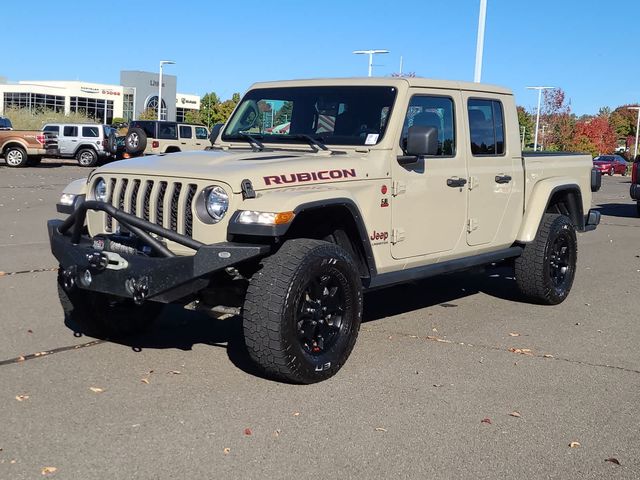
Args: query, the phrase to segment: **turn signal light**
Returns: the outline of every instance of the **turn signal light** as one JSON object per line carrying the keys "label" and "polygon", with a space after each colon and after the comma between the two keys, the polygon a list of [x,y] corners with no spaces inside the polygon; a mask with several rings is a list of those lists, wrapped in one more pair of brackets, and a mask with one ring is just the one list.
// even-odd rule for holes
{"label": "turn signal light", "polygon": [[286,212],[276,213],[275,217],[274,222],[276,225],[285,224],[289,223],[293,218],[295,214],[291,211]]}

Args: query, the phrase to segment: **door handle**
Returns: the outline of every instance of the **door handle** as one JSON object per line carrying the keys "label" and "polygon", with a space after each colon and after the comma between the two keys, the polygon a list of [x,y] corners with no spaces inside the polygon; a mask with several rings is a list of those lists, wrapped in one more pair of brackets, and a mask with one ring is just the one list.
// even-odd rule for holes
{"label": "door handle", "polygon": [[499,184],[504,184],[509,183],[512,179],[512,177],[508,175],[497,175],[495,178],[495,182]]}
{"label": "door handle", "polygon": [[457,178],[453,177],[455,178],[448,178],[446,182],[448,187],[457,188],[462,187],[467,184],[467,179],[463,178]]}

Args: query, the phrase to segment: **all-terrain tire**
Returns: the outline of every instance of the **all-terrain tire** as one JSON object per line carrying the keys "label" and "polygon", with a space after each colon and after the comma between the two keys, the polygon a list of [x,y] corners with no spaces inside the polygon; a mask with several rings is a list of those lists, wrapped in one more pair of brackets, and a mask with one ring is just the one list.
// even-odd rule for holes
{"label": "all-terrain tire", "polygon": [[115,131],[111,131],[107,139],[107,149],[110,154],[115,156],[116,155],[118,150],[117,141],[117,136]]}
{"label": "all-terrain tire", "polygon": [[125,138],[125,148],[127,153],[133,156],[137,156],[142,154],[145,150],[147,145],[147,136],[144,130],[138,127],[134,127],[129,129]]}
{"label": "all-terrain tire", "polygon": [[4,150],[4,155],[7,166],[14,168],[24,167],[28,165],[28,159],[27,152],[23,148],[16,146],[10,146]]}
{"label": "all-terrain tire", "polygon": [[515,260],[515,275],[517,285],[521,293],[531,300],[537,303],[551,305],[558,304],[565,300],[571,289],[575,275],[577,260],[577,241],[575,229],[569,218],[559,214],[545,214],[540,224],[534,241],[526,245],[522,255]]}
{"label": "all-terrain tire", "polygon": [[83,167],[95,167],[98,163],[98,156],[95,150],[91,148],[81,148],[76,154],[76,159],[79,165]]}
{"label": "all-terrain tire", "polygon": [[324,380],[335,374],[347,360],[356,341],[362,317],[362,285],[358,270],[351,256],[340,246],[319,240],[303,239],[294,239],[285,242],[278,252],[262,261],[261,269],[252,276],[247,290],[243,311],[243,327],[246,346],[251,359],[263,369],[267,375],[290,382],[308,384]]}
{"label": "all-terrain tire", "polygon": [[81,333],[93,336],[112,338],[120,338],[142,333],[150,328],[163,309],[163,305],[156,302],[147,302],[139,306],[134,304],[132,300],[124,299],[115,299],[103,294],[81,289],[74,286],[69,289],[65,288],[60,270],[58,276],[58,291],[59,299],[65,315],[65,323]]}

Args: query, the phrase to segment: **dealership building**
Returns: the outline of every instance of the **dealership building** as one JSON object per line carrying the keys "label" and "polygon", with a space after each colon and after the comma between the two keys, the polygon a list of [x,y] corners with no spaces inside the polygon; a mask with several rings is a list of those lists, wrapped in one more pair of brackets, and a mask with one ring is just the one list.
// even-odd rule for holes
{"label": "dealership building", "polygon": [[[120,85],[101,84],[79,81],[20,81],[16,83],[8,83],[0,78],[0,115],[10,108],[26,108],[31,110],[48,109],[67,114],[74,112],[82,113],[103,123],[112,123],[113,118],[123,118],[128,121],[137,119],[144,110],[151,108],[157,111],[158,106],[159,74],[139,71],[120,71]],[[187,113],[191,110],[200,110],[200,97],[197,95],[177,93],[177,76],[164,74],[162,78],[162,118],[171,121],[184,121]]]}

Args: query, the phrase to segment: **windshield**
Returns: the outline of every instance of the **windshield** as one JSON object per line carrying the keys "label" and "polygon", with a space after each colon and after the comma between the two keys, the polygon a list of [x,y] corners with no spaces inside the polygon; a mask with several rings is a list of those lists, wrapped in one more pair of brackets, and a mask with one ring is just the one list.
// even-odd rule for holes
{"label": "windshield", "polygon": [[245,96],[228,123],[222,136],[222,141],[239,140],[246,141],[247,134],[264,142],[285,143],[308,143],[306,136],[326,144],[345,145],[375,145],[382,140],[397,92],[396,88],[380,86],[322,86],[320,87],[287,87],[250,90]]}

